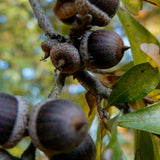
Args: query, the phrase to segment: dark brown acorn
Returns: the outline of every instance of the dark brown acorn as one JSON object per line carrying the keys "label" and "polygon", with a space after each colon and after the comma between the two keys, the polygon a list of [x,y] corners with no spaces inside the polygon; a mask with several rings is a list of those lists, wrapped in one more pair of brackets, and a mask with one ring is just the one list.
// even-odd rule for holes
{"label": "dark brown acorn", "polygon": [[3,149],[0,148],[0,160],[21,160],[18,158],[13,156],[8,152]]}
{"label": "dark brown acorn", "polygon": [[15,96],[5,93],[0,92],[0,145],[4,148],[10,148],[15,146],[24,136],[26,130],[28,119],[28,107],[26,104],[26,103],[23,98],[19,96]]}
{"label": "dark brown acorn", "polygon": [[[118,34],[110,30],[99,30],[91,32],[90,31],[85,34],[81,41],[80,46],[80,53],[83,58],[82,59],[85,64],[87,68],[94,69],[105,69],[110,68],[114,66],[118,63],[119,63],[123,56],[125,50],[129,49],[129,47],[124,46],[123,40],[121,38]],[[87,54],[87,58],[86,56]]]}
{"label": "dark brown acorn", "polygon": [[50,160],[95,160],[96,158],[96,147],[91,137],[88,135],[81,145],[71,152],[67,153],[64,153],[53,156]]}
{"label": "dark brown acorn", "polygon": [[79,70],[81,62],[79,52],[74,46],[68,43],[58,43],[57,45],[52,48],[50,52],[50,56],[52,63],[55,67],[57,69],[63,73],[73,73],[78,70]]}
{"label": "dark brown acorn", "polygon": [[119,5],[120,1],[118,0],[75,0],[75,5],[78,11],[78,13],[83,14],[81,15],[87,14],[91,14],[92,16],[92,20],[91,24],[93,25],[102,26],[108,25],[106,24],[110,23],[111,18],[116,14],[119,7]]}
{"label": "dark brown acorn", "polygon": [[77,13],[77,9],[76,9],[74,1],[76,0],[64,0],[66,1],[61,0],[57,0],[53,8],[53,10],[55,14],[60,20],[66,24],[70,25],[74,22],[76,13]]}
{"label": "dark brown acorn", "polygon": [[85,138],[87,134],[87,120],[85,115],[82,109],[76,104],[74,102],[62,99],[52,100],[54,99],[49,99],[37,105],[34,109],[31,115],[29,123],[29,135],[31,136],[33,144],[38,148],[44,152],[48,157],[55,155],[55,154],[69,152],[73,150],[79,146]]}

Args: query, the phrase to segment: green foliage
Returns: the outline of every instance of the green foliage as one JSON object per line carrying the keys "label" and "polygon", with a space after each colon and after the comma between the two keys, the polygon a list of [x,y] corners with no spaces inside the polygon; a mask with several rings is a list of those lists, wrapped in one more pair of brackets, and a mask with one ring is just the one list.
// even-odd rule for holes
{"label": "green foliage", "polygon": [[122,24],[123,24],[124,30],[125,28],[126,33],[131,45],[132,53],[134,59],[134,63],[137,64],[147,62],[151,59],[141,50],[140,45],[143,43],[150,43],[159,44],[157,39],[143,26],[132,16],[128,13],[122,9],[119,9],[118,15]]}
{"label": "green foliage", "polygon": [[156,6],[160,7],[160,1],[158,0],[145,0],[152,4],[156,5]]}
{"label": "green foliage", "polygon": [[97,140],[96,149],[97,149],[96,160],[101,160],[101,153],[102,145],[102,141],[101,132],[103,124],[102,121],[99,121],[98,124],[97,134],[97,138],[96,142]]}
{"label": "green foliage", "polygon": [[125,6],[128,10],[130,12],[136,15],[138,15],[138,11],[140,11],[142,9],[143,5],[142,0],[133,0],[135,1],[131,0],[122,0],[122,1],[125,5]]}
{"label": "green foliage", "polygon": [[158,70],[153,68],[150,64],[146,63],[143,63],[139,65],[136,65],[129,70],[120,78],[118,82],[114,84],[113,89],[108,99],[109,106],[126,102],[134,101],[138,99],[142,98],[145,96],[154,89],[155,89],[159,82],[159,74]]}
{"label": "green foliage", "polygon": [[151,134],[151,136],[153,147],[154,156],[156,160],[160,159],[159,146],[160,148],[159,142],[159,138],[156,136]]}
{"label": "green foliage", "polygon": [[107,124],[108,124],[108,127],[111,135],[109,139],[109,143],[106,147],[106,151],[107,150],[111,149],[112,153],[112,160],[118,160],[116,159],[122,160],[126,160],[126,158],[124,156],[121,148],[118,141],[118,132],[117,128],[118,120],[119,116],[114,117],[113,119],[109,120]]}
{"label": "green foliage", "polygon": [[[82,106],[83,109],[88,116],[90,131],[94,128],[99,128],[92,133],[97,145],[97,160],[102,160],[102,154],[111,149],[112,155],[110,160],[130,160],[132,156],[137,160],[145,160],[160,159],[159,150],[160,139],[150,133],[160,134],[159,116],[160,108],[160,103],[153,103],[160,99],[159,82],[159,75],[157,67],[158,65],[155,60],[158,59],[154,54],[156,52],[155,48],[142,47],[143,44],[154,44],[159,48],[159,43],[158,38],[160,34],[159,27],[151,30],[148,29],[151,25],[147,23],[148,19],[152,22],[155,18],[157,24],[153,24],[155,28],[157,26],[160,17],[160,13],[156,6],[160,7],[160,3],[159,0],[145,0],[147,1],[155,5],[155,6],[143,2],[142,0],[122,0],[123,4],[118,12],[118,16],[115,17],[110,25],[106,26],[106,28],[116,30],[124,39],[128,38],[131,48],[133,59],[128,56],[118,65],[107,73],[104,82],[113,89],[108,100],[108,104],[104,103],[104,107],[109,106],[107,108],[113,118],[106,123],[107,127],[104,126],[104,122],[99,120],[95,122],[97,116],[96,111],[96,99],[90,95],[85,95],[84,89],[80,91],[77,89],[75,93],[71,92],[71,84],[75,84],[75,88],[80,85],[72,77],[67,79],[61,94],[60,97],[72,100]],[[49,59],[45,62],[40,62],[41,57],[44,55],[40,47],[41,42],[46,38],[43,32],[39,27],[35,17],[28,1],[24,0],[6,0],[0,3],[0,91],[1,91],[24,96],[31,107],[31,108],[40,101],[47,98],[54,84],[54,68]],[[47,14],[52,21],[54,28],[66,37],[68,37],[70,27],[64,24],[56,18],[52,11],[53,2],[41,1]],[[135,133],[135,156],[131,155],[125,151],[126,147],[133,151],[133,147],[130,147],[132,142],[126,138],[121,141],[118,139],[121,134],[118,126],[134,129]],[[30,139],[25,139],[14,148],[10,150],[13,155],[20,156],[23,151],[29,143]],[[123,114],[120,110],[112,108],[111,105],[118,105],[125,102],[131,106],[134,104],[133,113]],[[152,100],[153,105],[147,106],[144,102],[144,98],[146,96]],[[146,16],[139,12],[143,9],[148,15],[152,12],[153,17]],[[133,135],[132,133],[127,130],[128,132],[123,133],[125,137]],[[43,156],[38,153],[38,159],[41,160]],[[98,79],[100,76],[95,74]],[[90,104],[88,107],[87,100]],[[114,116],[118,114],[122,116]],[[150,53],[152,49],[153,53],[151,54]],[[128,55],[131,53],[128,50]]]}
{"label": "green foliage", "polygon": [[123,127],[127,127],[129,128],[141,130],[153,133],[160,134],[160,120],[159,116],[160,108],[160,104],[159,102],[147,107],[143,108],[131,113],[126,114],[120,117],[118,121],[118,125]]}
{"label": "green foliage", "polygon": [[141,131],[135,131],[135,158],[133,159],[138,160],[149,160],[154,159],[154,154],[152,141],[151,136],[151,134],[147,132]]}

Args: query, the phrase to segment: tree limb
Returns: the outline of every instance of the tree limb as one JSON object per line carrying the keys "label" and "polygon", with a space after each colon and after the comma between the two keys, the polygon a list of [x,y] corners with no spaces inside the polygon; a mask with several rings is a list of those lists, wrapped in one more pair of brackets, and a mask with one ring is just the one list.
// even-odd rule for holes
{"label": "tree limb", "polygon": [[75,79],[76,78],[87,90],[89,90],[92,94],[101,96],[103,98],[108,98],[109,94],[110,94],[111,90],[102,85],[102,83],[95,77],[90,74],[86,71],[77,71],[79,72],[75,72],[73,75]]}
{"label": "tree limb", "polygon": [[29,0],[30,3],[37,19],[38,21],[39,26],[40,26],[47,36],[52,37],[56,37],[60,36],[57,32],[53,27],[49,19],[46,15],[43,8],[42,7],[39,1],[40,0]]}
{"label": "tree limb", "polygon": [[[79,82],[80,83],[88,90],[97,98],[97,104],[99,112],[102,112],[102,106],[101,108],[100,103],[102,99],[103,98],[108,98],[109,94],[110,94],[111,90],[107,88],[95,77],[90,74],[86,71],[78,71],[72,74]],[[46,16],[44,11],[40,4],[39,0],[29,0],[35,14],[38,20],[39,25],[44,31],[48,36],[48,39],[46,43],[49,45],[49,53],[50,51],[50,50],[53,46],[51,41],[53,40],[51,39],[56,39],[58,43],[59,42],[63,42],[63,37],[57,33],[55,29],[53,27],[48,17]],[[49,97],[53,97],[53,91],[52,91],[49,96]],[[105,116],[104,112],[101,117]],[[57,93],[59,92],[57,89]],[[49,55],[48,53],[46,54]],[[55,87],[54,90],[55,92]],[[46,51],[48,52],[48,50]]]}
{"label": "tree limb", "polygon": [[54,86],[51,92],[49,93],[48,98],[56,99],[59,97],[59,93],[60,94],[65,83],[65,80],[68,75],[67,74],[59,73],[59,75],[58,76],[54,76],[56,77]]}

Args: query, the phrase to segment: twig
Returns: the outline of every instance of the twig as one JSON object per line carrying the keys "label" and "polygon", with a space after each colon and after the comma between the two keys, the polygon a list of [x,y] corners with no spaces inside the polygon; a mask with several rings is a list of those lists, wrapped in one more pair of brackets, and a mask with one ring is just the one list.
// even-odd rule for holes
{"label": "twig", "polygon": [[[103,98],[107,98],[110,93],[110,90],[103,86],[101,82],[99,80],[92,76],[86,71],[80,71],[73,74],[73,75],[85,88],[90,90],[94,94],[102,96]],[[46,16],[44,11],[41,5],[40,4],[39,0],[29,0],[30,3],[38,20],[39,25],[44,31],[44,32],[50,36],[54,35],[57,36],[59,35],[53,27],[48,17]]]}
{"label": "twig", "polygon": [[70,28],[70,33],[69,37],[70,35],[70,40],[77,40],[77,38],[79,38],[84,34],[86,30],[90,30],[92,26],[91,27],[90,23],[92,19],[92,16],[90,14],[80,15],[82,14],[77,14],[75,18],[74,24],[73,22],[71,29]]}
{"label": "twig", "polygon": [[107,88],[104,86],[103,85],[98,79],[90,74],[88,73],[90,72],[84,71],[77,71],[79,72],[75,72],[73,76],[88,90],[94,95],[96,99],[97,109],[98,112],[101,119],[106,118],[104,119],[109,119],[110,117],[110,116],[106,110],[101,106],[101,102],[103,98],[106,98],[107,99],[110,94],[111,90],[112,89]]}
{"label": "twig", "polygon": [[73,75],[75,79],[76,78],[87,90],[89,90],[92,94],[101,96],[103,98],[108,98],[109,94],[110,94],[111,90],[102,85],[102,83],[95,77],[90,74],[86,71],[77,71],[79,72],[75,72]]}
{"label": "twig", "polygon": [[48,98],[57,99],[59,96],[60,92],[61,92],[63,87],[65,83],[65,80],[68,75],[66,74],[61,73],[56,77],[55,75],[56,78],[53,89],[52,90],[48,96]]}
{"label": "twig", "polygon": [[102,75],[103,74],[107,75],[105,74],[113,74],[113,72],[109,72],[99,69],[91,69],[89,70],[95,73],[100,74]]}
{"label": "twig", "polygon": [[53,27],[49,19],[46,15],[43,8],[42,7],[39,1],[40,0],[29,0],[30,3],[37,19],[38,21],[38,25],[39,23],[40,28],[42,28],[42,29],[45,33],[45,34],[51,38],[55,38],[60,36],[57,32]]}
{"label": "twig", "polygon": [[97,101],[97,110],[101,119],[105,119],[109,120],[110,118],[110,116],[108,112],[103,108],[102,108],[101,103],[102,99],[101,96],[97,95],[96,97]]}
{"label": "twig", "polygon": [[[111,90],[107,88],[95,77],[90,74],[86,71],[80,71],[73,73],[74,78],[75,78],[88,90],[97,98],[98,97],[99,97],[101,101],[102,98],[108,98],[109,94],[110,94]],[[48,41],[51,41],[51,38],[57,39],[59,42],[63,40],[64,42],[64,38],[56,32],[56,31],[53,27],[48,17],[46,16],[44,11],[40,4],[39,0],[29,0],[31,5],[38,20],[39,25],[44,31],[48,36]],[[55,86],[49,95],[49,97],[54,98],[56,98],[59,94],[64,84],[61,82],[62,83],[59,83],[61,87],[59,88],[57,82],[55,85]],[[83,31],[84,26],[87,25],[91,18],[88,15],[83,18],[85,19],[81,18],[85,21],[81,21],[83,22],[81,25],[77,23],[78,27]],[[77,27],[76,25],[71,29],[73,33],[73,36],[75,32],[77,35]],[[99,103],[97,103],[99,112],[103,112],[102,111],[100,104],[100,101],[96,101]],[[47,42],[51,48],[52,46],[53,48],[52,43],[48,42]],[[104,111],[103,113],[104,117],[108,117],[108,115],[104,114]],[[65,78],[63,77],[63,81],[64,83]],[[74,28],[75,26],[75,30],[74,32]],[[48,52],[47,55],[48,56],[49,56]],[[62,74],[63,76],[64,76],[64,74]],[[65,76],[67,76],[66,74]]]}

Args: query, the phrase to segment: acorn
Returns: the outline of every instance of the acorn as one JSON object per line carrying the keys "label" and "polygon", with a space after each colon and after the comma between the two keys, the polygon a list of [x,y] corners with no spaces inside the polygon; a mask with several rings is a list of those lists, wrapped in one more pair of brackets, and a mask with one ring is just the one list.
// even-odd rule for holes
{"label": "acorn", "polygon": [[124,52],[125,51],[131,47],[124,46],[123,40],[121,38],[118,34],[110,30],[98,30],[96,31],[87,31],[81,40],[79,50],[82,57],[82,60],[85,66],[89,69],[105,69],[110,68],[114,66],[119,63],[123,56]]}
{"label": "acorn", "polygon": [[70,25],[74,22],[76,13],[77,13],[77,9],[76,9],[74,1],[76,0],[57,0],[53,8],[53,10],[56,16],[64,23]]}
{"label": "acorn", "polygon": [[92,15],[92,20],[91,24],[94,25],[100,26],[104,26],[110,23],[110,21],[117,12],[119,7],[120,0],[75,0],[75,5],[79,13],[83,15],[88,14]]}
{"label": "acorn", "polygon": [[95,160],[96,158],[96,147],[91,137],[88,135],[80,146],[79,146],[74,150],[70,152],[66,153],[62,153],[54,156],[49,159],[52,160]]}
{"label": "acorn", "polygon": [[80,55],[78,50],[72,45],[68,43],[58,43],[57,45],[52,48],[50,52],[50,56],[52,63],[55,67],[57,69],[63,73],[73,73],[78,70],[79,70],[81,65],[80,66],[81,62]]}
{"label": "acorn", "polygon": [[32,143],[49,157],[59,153],[63,153],[72,151],[80,145],[86,137],[88,128],[87,125],[87,119],[82,109],[75,103],[71,101],[63,99],[59,99],[53,100],[54,99],[49,99],[45,101],[40,103],[34,108],[30,117],[29,124],[29,134],[32,139]]}
{"label": "acorn", "polygon": [[28,107],[24,99],[20,96],[14,96],[10,94],[0,92],[0,145],[4,148],[11,148],[15,146],[25,135],[26,127],[27,129],[28,115]]}
{"label": "acorn", "polygon": [[59,42],[55,39],[49,39],[51,40],[46,40],[41,43],[41,49],[43,50],[45,54],[43,58],[40,60],[44,60],[47,59],[50,55],[51,48],[57,45],[58,43]]}

